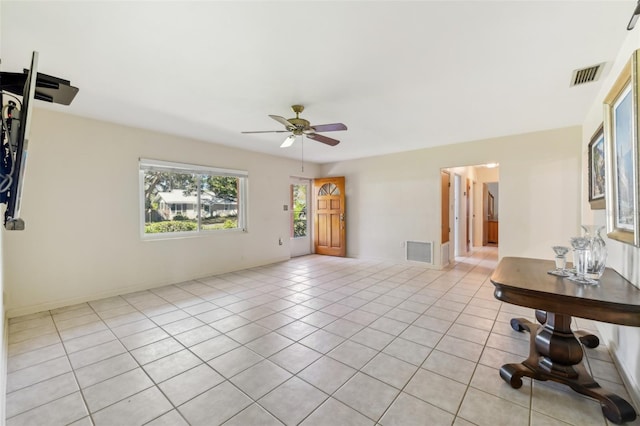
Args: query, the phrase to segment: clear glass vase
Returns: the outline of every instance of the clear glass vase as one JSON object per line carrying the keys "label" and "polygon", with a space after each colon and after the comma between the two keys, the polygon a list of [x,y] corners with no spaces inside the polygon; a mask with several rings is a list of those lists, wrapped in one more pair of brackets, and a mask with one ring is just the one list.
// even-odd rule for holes
{"label": "clear glass vase", "polygon": [[606,266],[607,250],[605,242],[600,233],[604,228],[604,226],[582,225],[581,226],[585,232],[584,238],[589,239],[589,244],[586,262],[587,262],[586,271],[586,278],[594,280],[599,280],[603,274]]}

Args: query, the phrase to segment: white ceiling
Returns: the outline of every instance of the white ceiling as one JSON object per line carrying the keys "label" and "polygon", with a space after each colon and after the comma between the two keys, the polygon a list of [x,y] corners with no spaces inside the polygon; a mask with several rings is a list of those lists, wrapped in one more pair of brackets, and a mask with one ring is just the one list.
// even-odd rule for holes
{"label": "white ceiling", "polygon": [[267,114],[294,117],[289,105],[300,103],[307,107],[302,115],[314,124],[344,122],[349,131],[324,134],[342,140],[335,148],[312,141],[304,142],[304,160],[322,163],[581,124],[600,87],[601,81],[569,88],[572,70],[606,62],[605,76],[627,33],[626,26],[635,7],[636,0],[574,1],[256,1],[150,1],[130,2],[102,1],[1,1],[1,56],[3,72],[28,69],[32,50],[39,51],[39,71],[69,80],[81,90],[69,108],[37,102],[39,106],[118,123],[291,158],[301,158],[301,143],[286,149],[278,148],[286,134],[245,135],[242,130],[282,130]]}

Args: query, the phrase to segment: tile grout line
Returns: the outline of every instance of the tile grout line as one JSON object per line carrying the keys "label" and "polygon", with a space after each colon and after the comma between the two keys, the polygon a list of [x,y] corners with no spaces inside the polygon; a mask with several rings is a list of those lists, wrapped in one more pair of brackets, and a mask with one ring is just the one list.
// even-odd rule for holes
{"label": "tile grout line", "polygon": [[[407,386],[424,365],[424,364],[431,355],[436,348],[438,344],[446,334],[446,330],[438,341],[435,346],[430,353],[425,359],[414,373],[405,384],[398,394],[395,397],[377,420],[376,423],[378,425],[384,416],[389,410],[393,405],[397,399],[405,390]],[[414,395],[407,392],[407,394],[412,396],[430,405],[446,412],[448,411],[440,407],[434,405],[427,401],[425,401],[417,396]],[[451,289],[455,287],[455,284],[459,284],[464,277],[463,275],[447,292],[445,292],[440,298],[439,297],[435,303],[440,300],[447,294],[448,294]],[[456,413],[451,413],[454,417],[454,421],[458,417],[458,413],[465,396],[466,390],[462,397]],[[475,362],[475,366],[473,372],[470,377],[469,381],[466,385],[468,390],[468,388],[479,363],[479,359]],[[456,324],[455,319],[447,329],[448,332],[454,324]],[[457,320],[465,309],[461,310],[456,318]],[[482,287],[482,283],[478,288],[474,294],[476,294]],[[468,307],[470,302],[465,303],[465,307]],[[440,375],[440,374],[436,372],[432,372],[432,373]],[[472,296],[469,301],[473,300]],[[494,324],[495,324],[495,319],[493,320]],[[426,369],[428,371],[432,371],[427,369]],[[449,377],[443,376],[447,378]]]}
{"label": "tile grout line", "polygon": [[[152,321],[153,321],[153,317],[149,317],[147,313],[146,315],[145,313],[140,311],[139,309],[132,305],[125,299],[124,300],[128,305],[133,307],[133,308]],[[105,323],[104,322],[97,311],[96,312],[93,306],[91,306],[91,309],[96,313],[103,323]],[[173,304],[172,302],[164,298],[161,295],[157,295],[162,298],[166,301],[171,304]],[[403,284],[401,282],[399,285],[388,291],[387,292],[388,294],[391,290],[392,291],[401,285]],[[112,330],[111,326],[104,324],[106,325],[108,329]],[[412,295],[415,294],[421,290],[418,290],[414,292],[413,291]],[[397,308],[397,304],[395,307],[391,307],[391,309],[389,309],[389,311],[393,309]],[[153,383],[157,386],[159,384],[155,384],[155,381],[152,381],[154,380],[150,378],[152,382]],[[185,347],[180,341],[180,344],[186,349],[190,349],[186,347]],[[127,349],[127,353],[131,354],[131,350]],[[426,285],[427,287],[428,283],[424,285],[420,288],[423,289]],[[115,336],[118,341],[120,341],[120,337],[116,336]],[[181,308],[175,305],[177,309],[175,310],[180,310]],[[156,323],[156,325],[160,328],[162,328],[162,326]],[[335,320],[331,322],[335,322],[338,319],[343,317],[339,317]],[[133,357],[135,361],[139,364],[136,358],[134,357]],[[382,353],[382,350],[380,350],[377,354]],[[405,300],[407,300],[411,295],[404,299]],[[405,329],[411,325],[409,323]],[[385,314],[381,315],[378,317],[380,318]],[[329,323],[325,325],[325,327],[330,324],[331,323]],[[364,289],[362,289],[358,292],[363,291],[364,291]],[[250,342],[246,342],[244,346]],[[349,338],[348,338],[344,341],[349,340]],[[358,293],[353,293],[353,295],[354,295]],[[320,310],[316,310],[317,313]],[[303,318],[301,318],[297,320],[301,320]],[[365,326],[366,329],[369,326]],[[374,299],[369,302],[376,300]],[[163,324],[166,325],[171,323],[166,323],[168,324]],[[123,324],[121,325],[127,325],[125,324],[127,323]],[[140,365],[138,366],[142,367],[142,365]],[[425,310],[427,309],[429,308],[425,308]],[[399,336],[395,336],[396,338]],[[431,307],[433,304],[432,302]],[[172,335],[169,336],[173,337]],[[239,373],[236,374],[240,374],[240,371]],[[105,406],[103,409],[106,408]],[[163,315],[161,314],[160,314],[158,315]],[[362,374],[367,374],[365,373],[364,373]],[[379,280],[378,283],[380,282]],[[405,283],[407,282],[406,280]],[[191,316],[190,313],[189,315]],[[303,338],[299,339],[300,340]],[[66,347],[65,350],[66,352]],[[371,287],[370,285],[369,287]],[[385,292],[384,294],[386,294]],[[337,303],[336,301],[335,303]],[[273,329],[272,331],[274,331]],[[134,334],[136,334],[135,332]],[[240,343],[239,341],[238,343]],[[249,347],[248,349],[250,349]],[[102,359],[101,361],[103,361]],[[108,380],[107,378],[106,380]],[[415,320],[414,321],[415,323]],[[204,360],[203,361],[204,363]],[[145,372],[146,374],[146,371]],[[75,375],[75,372],[74,373]]]}
{"label": "tile grout line", "polygon": [[[182,414],[161,389],[159,385],[165,381],[205,364],[219,375],[219,372],[191,350],[193,346],[206,342],[220,336],[226,336],[239,344],[238,348],[244,348],[258,355],[262,361],[267,360],[282,369],[282,367],[269,359],[295,344],[299,344],[304,347],[319,353],[320,357],[316,359],[295,373],[284,368],[292,376],[257,399],[263,398],[294,377],[299,379],[328,396],[324,399],[301,420],[303,421],[313,414],[359,373],[385,384],[398,391],[377,420],[378,424],[422,367],[445,337],[456,324],[468,328],[472,326],[457,322],[470,306],[487,309],[482,303],[474,304],[475,300],[489,300],[482,297],[476,297],[486,291],[487,275],[482,272],[485,277],[479,284],[476,279],[464,282],[474,270],[486,268],[484,264],[488,257],[486,253],[473,258],[474,262],[471,266],[456,270],[455,266],[445,270],[441,275],[431,277],[427,282],[415,279],[430,270],[422,268],[413,272],[411,266],[404,265],[400,267],[396,264],[384,262],[373,263],[367,262],[362,262],[350,265],[346,261],[335,265],[328,261],[317,264],[310,262],[307,268],[304,263],[290,264],[284,261],[281,265],[291,265],[280,269],[268,269],[264,266],[242,271],[235,276],[230,273],[211,277],[215,277],[226,282],[215,287],[201,281],[210,277],[169,285],[147,292],[163,300],[168,305],[172,305],[176,309],[165,312],[159,311],[155,314],[144,312],[122,296],[118,296],[138,313],[154,324],[153,329],[159,329],[168,335],[165,339],[156,340],[137,348],[131,349],[124,347],[126,353],[133,358],[137,366],[142,369],[153,385],[135,394],[143,392],[155,386],[171,405],[172,409],[156,416],[152,421],[175,409],[181,417]],[[402,339],[401,334],[412,326],[436,332],[440,335],[427,356],[419,365],[400,390],[382,380],[363,371],[372,361],[382,353],[399,361],[405,361],[391,354],[387,354],[384,350],[395,341]],[[329,394],[299,376],[301,372],[325,357],[353,369],[349,364],[336,359],[328,354],[343,345],[345,341],[364,346],[376,352],[361,366],[335,390]],[[200,361],[198,365],[172,375],[157,383],[152,378],[138,359],[133,355],[133,351],[159,342],[166,339],[171,339],[177,343],[181,349],[152,360],[144,365],[160,360],[186,350]],[[271,328],[275,325],[265,326],[267,332],[249,340],[243,338],[236,340],[228,335],[228,333],[248,325],[255,325],[265,327],[259,321],[276,314],[287,315],[282,313],[286,308],[276,309],[272,303],[286,300],[296,306],[303,306],[310,310],[307,314],[297,318],[291,317],[292,321],[276,328]],[[278,330],[294,322],[301,322],[317,329],[296,339],[286,336],[292,343],[267,356],[262,355],[247,345],[265,336],[272,334],[283,336]],[[406,322],[387,315],[399,309],[407,309],[398,307],[412,299],[437,281],[438,288],[432,289],[440,293],[437,298],[424,307],[419,313],[411,309],[407,311],[417,315],[411,322]],[[222,332],[211,325],[213,323],[203,321],[195,316],[216,310],[223,309],[232,316],[242,317],[249,321],[247,324]],[[344,317],[356,311],[362,311],[376,317],[373,321],[369,321],[366,325],[356,322],[360,329],[346,337],[341,334],[336,334],[325,329],[339,320],[349,321]],[[457,313],[454,320],[446,320],[450,323],[446,330],[440,331],[415,324],[419,319],[428,314],[428,310],[435,307]],[[319,330],[341,338],[341,343],[322,353],[300,341],[317,332]],[[189,346],[175,337],[205,325],[216,331],[218,335],[193,344]],[[181,404],[181,406],[225,382],[229,382],[236,389],[252,401],[247,407],[234,414],[223,422],[229,421],[243,412],[247,408],[255,404],[278,419],[276,416],[234,384],[231,379],[255,365],[255,363],[227,378],[221,374],[223,382],[196,395]],[[364,330],[370,330],[389,335],[392,339],[382,346],[372,343],[373,347],[366,343],[362,343],[351,339]],[[475,365],[469,379],[454,418],[458,416],[463,401],[471,385],[471,381],[480,363],[480,359],[487,349],[487,341],[496,329],[497,321],[497,316],[495,316],[490,330],[482,330],[488,332],[478,359],[474,361]],[[456,288],[465,289],[470,285],[474,285],[475,290],[461,310],[454,309],[450,306],[442,307],[435,305],[442,301],[461,303],[454,298],[447,298],[448,295],[469,296],[464,292],[455,293]],[[387,328],[376,328],[371,325],[383,317],[403,324],[402,330],[389,332]],[[195,319],[201,322],[201,326],[194,327],[179,331],[167,331],[165,327],[175,324],[188,319]],[[218,292],[228,295],[209,299],[209,292],[201,292],[194,288],[187,287],[190,282],[201,284],[211,288],[213,293]],[[199,302],[186,305],[181,303],[188,298],[175,298],[172,294],[172,290],[180,290],[199,300]],[[158,323],[153,318],[165,315],[169,315],[175,312],[181,312],[188,316],[168,322]],[[267,304],[274,312],[261,316],[243,316],[242,313],[261,308]],[[324,323],[324,321],[316,322],[315,317],[312,324],[305,322],[304,318],[318,313],[334,317],[330,322]],[[231,302],[221,306],[216,304],[214,300],[245,293],[251,296],[244,296],[236,302]],[[202,303],[211,303],[212,309],[194,314],[189,313],[186,309]],[[49,310],[50,315],[55,326],[56,333],[68,361],[70,363],[69,354],[62,338],[58,326]],[[87,403],[82,388],[80,388],[75,368],[71,365],[74,378],[82,396],[84,405],[91,419],[93,413],[89,412]],[[94,306],[86,302],[110,332],[114,329],[106,323],[100,314],[111,309],[105,309],[98,312]],[[326,312],[325,309],[335,305],[340,305],[350,309],[348,312],[340,314],[334,309],[333,313]],[[376,301],[386,296],[398,298],[398,302],[391,305]],[[355,304],[347,304],[339,303],[354,297],[360,299],[363,303],[354,308]],[[533,391],[531,390],[529,398],[529,422],[532,422]],[[248,302],[242,310],[230,310],[226,308],[236,303],[244,303]],[[296,294],[304,294],[308,299],[297,301],[288,300],[287,298]],[[452,271],[456,281],[438,281]],[[384,312],[375,305],[371,305],[369,310],[362,308],[373,303],[378,303],[387,308]],[[463,340],[472,343],[478,343],[474,340],[450,335],[450,337]],[[289,290],[296,285],[304,285],[308,288],[296,290]],[[294,291],[290,296],[282,295],[285,290]],[[118,354],[93,363],[87,366],[113,358]],[[216,355],[213,359],[228,353],[237,348]],[[121,338],[115,335],[115,340],[122,345]],[[291,280],[292,274],[302,279],[299,280]],[[143,309],[153,312],[154,305]],[[482,317],[474,312],[465,315]],[[501,312],[504,304],[500,304],[497,315]],[[261,280],[260,271],[269,271],[270,273],[264,273]],[[343,403],[352,410],[359,412],[348,404]],[[120,400],[106,407],[101,408],[101,410],[122,401]],[[412,340],[407,340],[418,345],[425,346]],[[343,292],[337,291],[343,288],[350,290]],[[430,405],[435,406],[419,398],[418,399]],[[420,281],[420,285],[416,286],[416,281]],[[96,345],[81,350],[94,348]],[[252,306],[252,302],[260,302]],[[77,327],[81,327],[92,323],[88,323]],[[452,356],[458,355],[444,352]],[[432,293],[425,296],[433,297]],[[131,323],[124,323],[119,325],[126,325]],[[312,303],[313,299],[319,302]],[[147,330],[143,330],[138,333],[143,333]],[[258,300],[250,302],[253,298]],[[71,322],[75,317],[70,317]],[[233,293],[227,293],[229,289]],[[386,302],[392,302],[391,298]],[[589,358],[585,352],[585,358]],[[342,297],[336,299],[337,295]],[[318,271],[323,271],[319,275]],[[322,297],[327,294],[327,298]],[[324,304],[325,300],[329,304]],[[431,317],[437,319],[440,317]],[[68,327],[72,329],[76,327]],[[88,335],[78,336],[83,337]]]}
{"label": "tile grout line", "polygon": [[[71,361],[69,358],[69,354],[63,340],[53,314],[49,310],[53,322],[57,332],[65,354],[67,362],[68,362],[70,367],[73,374],[74,380],[82,399],[85,409],[92,424],[95,424],[92,414],[90,410],[85,396],[82,388],[79,383],[75,369],[71,363]],[[75,422],[81,419],[76,419]]]}
{"label": "tile grout line", "polygon": [[[400,337],[400,333],[391,341],[381,349],[359,369],[357,369],[355,373],[341,386],[333,392],[330,396],[331,397],[342,388],[358,373],[363,374],[373,379],[381,382],[388,386],[389,384],[379,379],[368,374],[361,370],[365,367],[378,355],[385,352],[383,352],[385,348],[398,338]],[[383,416],[393,404],[398,397],[404,390],[408,384],[411,380],[424,364],[424,362],[430,357],[427,356],[405,384],[399,391],[398,393],[389,404],[378,419],[372,419],[374,422],[379,423]],[[403,331],[414,324],[420,317],[420,316],[424,315],[427,310],[434,305],[434,304],[448,293],[448,291],[442,294],[436,301],[432,302],[429,306],[425,308],[422,312],[413,322],[408,324]],[[423,285],[420,290],[415,291],[412,295],[417,294],[425,288],[429,286],[435,279]],[[370,417],[354,408],[347,405],[350,408],[370,419]],[[320,408],[318,405],[315,410],[310,413],[309,412],[309,416],[316,410]],[[399,389],[392,385],[389,385],[396,390]],[[460,282],[463,277],[461,277],[456,284]],[[404,300],[407,300],[412,296],[410,295]],[[446,331],[439,340],[438,343],[446,333]],[[452,321],[450,327],[456,322]],[[350,365],[342,363],[348,366],[348,367],[353,368]],[[432,347],[430,352],[436,349]],[[462,312],[462,310],[458,315],[458,318]],[[346,405],[343,401],[337,400],[339,401]],[[333,358],[335,361],[342,362]],[[399,304],[392,308],[396,308]],[[452,288],[456,285],[454,284],[451,288]],[[380,317],[384,316],[383,313]],[[372,349],[370,346],[366,346]],[[366,328],[370,326],[365,326]],[[329,356],[327,352],[327,356]],[[427,401],[423,401],[427,403]],[[350,339],[345,340],[351,340]],[[359,342],[354,342],[357,343]],[[437,347],[437,342],[436,345]]]}

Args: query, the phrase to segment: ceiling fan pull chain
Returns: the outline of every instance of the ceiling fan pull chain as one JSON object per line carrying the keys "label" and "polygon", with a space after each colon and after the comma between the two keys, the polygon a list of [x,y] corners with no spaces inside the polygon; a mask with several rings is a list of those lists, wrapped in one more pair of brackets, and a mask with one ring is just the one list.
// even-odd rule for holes
{"label": "ceiling fan pull chain", "polygon": [[304,135],[302,135],[301,140],[301,147],[302,151],[301,160],[301,172],[304,172]]}

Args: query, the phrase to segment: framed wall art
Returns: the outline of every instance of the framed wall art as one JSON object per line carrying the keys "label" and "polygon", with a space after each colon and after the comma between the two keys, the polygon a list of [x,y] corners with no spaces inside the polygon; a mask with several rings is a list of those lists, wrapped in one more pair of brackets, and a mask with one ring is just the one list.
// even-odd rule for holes
{"label": "framed wall art", "polygon": [[608,237],[617,240],[640,247],[638,208],[639,197],[638,182],[638,100],[639,52],[635,51],[629,61],[625,66],[604,101],[604,135],[605,139],[606,183],[605,197],[606,201],[607,231]]}
{"label": "framed wall art", "polygon": [[603,125],[601,125],[592,137],[588,147],[588,159],[589,201],[592,209],[605,209],[605,149]]}

